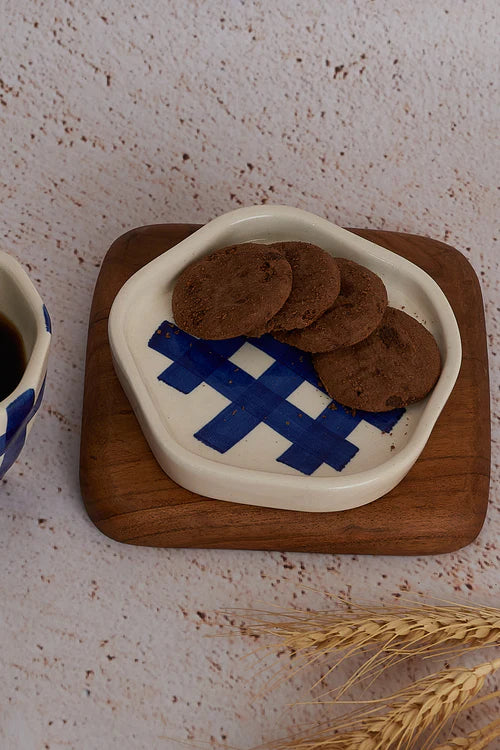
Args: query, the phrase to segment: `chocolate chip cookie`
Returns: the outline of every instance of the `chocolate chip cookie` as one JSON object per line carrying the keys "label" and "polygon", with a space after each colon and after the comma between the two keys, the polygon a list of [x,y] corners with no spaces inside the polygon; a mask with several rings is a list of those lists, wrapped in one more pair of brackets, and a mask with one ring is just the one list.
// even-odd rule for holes
{"label": "chocolate chip cookie", "polygon": [[279,340],[311,353],[325,352],[355,344],[369,336],[380,323],[387,306],[387,294],[384,283],[375,273],[353,261],[341,258],[335,258],[340,271],[340,292],[332,307],[308,327],[285,332],[278,331],[272,334]]}
{"label": "chocolate chip cookie", "polygon": [[408,405],[425,397],[437,382],[441,368],[441,357],[436,341],[430,332],[416,320],[402,311],[388,307],[378,328],[367,338],[353,346],[341,348],[327,353],[316,354],[313,359],[316,370],[325,388],[331,397],[350,408],[381,412]]}
{"label": "chocolate chip cookie", "polygon": [[284,305],[268,324],[270,330],[283,330],[302,329],[311,324],[333,305],[340,291],[340,271],[334,258],[323,249],[313,244],[302,242],[279,242],[268,246],[283,254],[290,264],[292,271],[292,289],[290,295]]}
{"label": "chocolate chip cookie", "polygon": [[185,269],[178,278],[173,292],[172,303],[175,322],[181,329],[194,336],[207,339],[224,339],[246,334],[263,326],[279,311],[286,301],[292,289],[292,268],[282,253],[265,245],[246,243],[222,248],[199,259]]}

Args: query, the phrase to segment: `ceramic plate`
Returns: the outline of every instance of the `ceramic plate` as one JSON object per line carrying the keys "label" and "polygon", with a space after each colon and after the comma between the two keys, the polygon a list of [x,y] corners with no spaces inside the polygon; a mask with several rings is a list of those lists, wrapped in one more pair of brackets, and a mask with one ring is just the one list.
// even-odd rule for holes
{"label": "ceramic plate", "polygon": [[[219,217],[138,271],[122,288],[114,301],[109,318],[109,337],[115,368],[152,450],[164,471],[180,484],[198,494],[224,500],[302,511],[340,511],[370,502],[392,489],[407,473],[420,454],[456,380],[461,363],[461,347],[458,327],[449,303],[438,285],[421,269],[396,254],[312,214],[286,206],[256,206],[235,211]],[[249,241],[267,243],[292,239],[317,244],[335,256],[351,258],[379,274],[387,287],[390,305],[402,309],[423,323],[435,335],[444,363],[438,384],[426,399],[410,407],[385,413],[353,412],[332,401],[320,387],[308,355],[266,336],[259,339],[240,338],[216,342],[198,340],[174,327],[170,297],[178,275],[193,260],[221,246]]]}

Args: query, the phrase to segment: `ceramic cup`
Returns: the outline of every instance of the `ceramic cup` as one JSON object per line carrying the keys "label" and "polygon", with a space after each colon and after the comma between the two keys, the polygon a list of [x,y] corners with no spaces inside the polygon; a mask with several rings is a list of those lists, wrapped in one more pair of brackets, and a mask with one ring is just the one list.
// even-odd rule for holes
{"label": "ceramic cup", "polygon": [[[0,478],[2,478],[20,454],[32,425],[34,417],[40,405],[43,395],[51,335],[51,323],[48,311],[38,293],[21,265],[9,255],[0,250],[0,311],[15,327],[19,333],[23,343],[26,360],[26,366],[21,379],[14,391],[0,401]],[[7,366],[8,363],[0,362],[0,366]]]}

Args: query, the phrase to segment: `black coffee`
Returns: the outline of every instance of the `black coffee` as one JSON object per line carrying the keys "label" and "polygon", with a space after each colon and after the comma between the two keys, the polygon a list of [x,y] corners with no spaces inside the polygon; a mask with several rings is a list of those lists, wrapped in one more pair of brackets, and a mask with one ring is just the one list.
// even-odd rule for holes
{"label": "black coffee", "polygon": [[0,312],[0,402],[16,388],[20,381],[24,372],[26,365],[25,353],[23,343],[19,333],[12,323]]}

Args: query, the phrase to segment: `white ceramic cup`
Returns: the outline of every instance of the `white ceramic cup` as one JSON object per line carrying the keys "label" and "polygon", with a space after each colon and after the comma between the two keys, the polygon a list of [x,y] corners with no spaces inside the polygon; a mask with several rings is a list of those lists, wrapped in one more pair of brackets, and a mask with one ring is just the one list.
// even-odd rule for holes
{"label": "white ceramic cup", "polygon": [[[0,401],[0,478],[2,478],[18,457],[24,445],[43,396],[51,336],[51,323],[48,311],[33,284],[20,264],[7,253],[0,251],[0,311],[16,328],[22,339],[26,360],[26,366],[21,379],[14,391]],[[5,366],[1,361],[0,366]]]}

